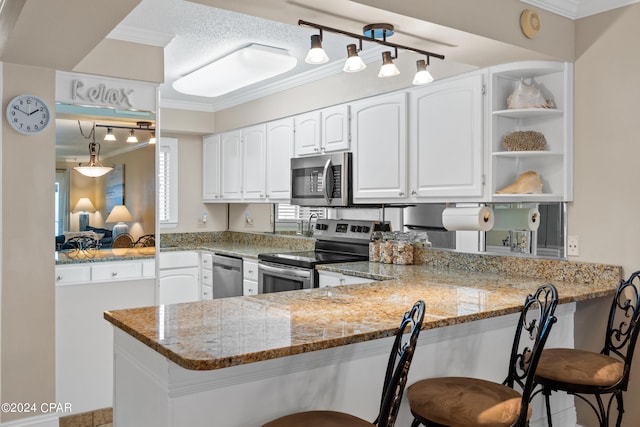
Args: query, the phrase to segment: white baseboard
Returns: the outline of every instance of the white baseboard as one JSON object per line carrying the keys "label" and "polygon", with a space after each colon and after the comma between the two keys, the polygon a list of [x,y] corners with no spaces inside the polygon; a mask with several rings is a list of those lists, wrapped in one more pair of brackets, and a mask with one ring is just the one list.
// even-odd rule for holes
{"label": "white baseboard", "polygon": [[59,427],[59,419],[57,415],[47,414],[45,415],[25,418],[13,421],[6,422],[0,423],[0,427]]}

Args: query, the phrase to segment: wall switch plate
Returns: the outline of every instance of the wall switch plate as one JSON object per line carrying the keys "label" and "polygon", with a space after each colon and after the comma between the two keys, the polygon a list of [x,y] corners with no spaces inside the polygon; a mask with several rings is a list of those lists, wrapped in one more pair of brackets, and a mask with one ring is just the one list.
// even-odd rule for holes
{"label": "wall switch plate", "polygon": [[568,256],[579,256],[579,237],[576,235],[572,235],[568,236]]}

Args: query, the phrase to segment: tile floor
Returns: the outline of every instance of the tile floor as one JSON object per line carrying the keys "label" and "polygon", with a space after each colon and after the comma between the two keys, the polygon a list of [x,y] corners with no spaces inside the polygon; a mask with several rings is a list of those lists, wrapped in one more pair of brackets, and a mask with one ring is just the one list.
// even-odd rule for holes
{"label": "tile floor", "polygon": [[59,427],[112,427],[113,417],[112,408],[106,408],[104,409],[61,417],[59,420]]}

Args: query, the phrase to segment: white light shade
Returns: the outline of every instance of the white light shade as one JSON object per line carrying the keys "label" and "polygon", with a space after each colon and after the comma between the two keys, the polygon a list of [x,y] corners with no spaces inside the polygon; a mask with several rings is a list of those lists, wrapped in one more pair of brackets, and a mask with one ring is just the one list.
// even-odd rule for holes
{"label": "white light shade", "polygon": [[343,71],[348,72],[358,72],[364,70],[366,67],[366,65],[362,59],[358,56],[357,49],[355,44],[351,44],[347,46],[348,57],[343,68]]}
{"label": "white light shade", "polygon": [[107,223],[122,222],[132,222],[133,218],[127,208],[123,205],[115,205],[105,222]]}
{"label": "white light shade", "polygon": [[113,129],[111,128],[107,128],[107,132],[104,138],[105,141],[116,141],[116,137],[115,136],[113,133]]}
{"label": "white light shade", "polygon": [[311,47],[305,58],[305,63],[316,65],[325,63],[329,61],[329,58],[326,53],[322,47],[321,40],[319,35],[311,35]]}
{"label": "white light shade", "polygon": [[228,55],[175,81],[172,86],[177,91],[185,94],[208,97],[216,97],[284,73],[294,68],[297,63],[297,59],[289,55],[286,50],[253,44]]}
{"label": "white light shade", "polygon": [[104,175],[108,173],[113,169],[112,167],[98,166],[94,166],[88,165],[90,166],[80,166],[74,167],[74,171],[75,170],[85,176],[90,177],[99,177]]}
{"label": "white light shade", "polygon": [[135,132],[132,128],[126,141],[128,143],[137,143],[138,141],[137,137],[135,136]]}
{"label": "white light shade", "polygon": [[379,72],[378,77],[392,77],[400,74],[400,72],[393,62],[390,52],[382,52],[383,59],[383,63],[381,67]]}
{"label": "white light shade", "polygon": [[151,144],[156,144],[156,139],[155,132],[153,132],[152,131],[151,136],[148,143]]}
{"label": "white light shade", "polygon": [[73,210],[73,212],[95,212],[95,208],[89,198],[80,198]]}
{"label": "white light shade", "polygon": [[424,60],[418,60],[417,63],[417,71],[414,77],[413,82],[414,85],[421,85],[431,83],[434,79],[430,72],[427,69],[426,64]]}

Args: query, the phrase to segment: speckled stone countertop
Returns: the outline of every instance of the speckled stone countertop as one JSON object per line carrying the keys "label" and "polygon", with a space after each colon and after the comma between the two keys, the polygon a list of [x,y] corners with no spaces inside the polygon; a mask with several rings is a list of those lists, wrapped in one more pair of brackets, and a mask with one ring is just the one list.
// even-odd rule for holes
{"label": "speckled stone countertop", "polygon": [[153,260],[155,257],[155,247],[145,247],[143,248],[115,249],[83,250],[55,251],[55,261],[56,265],[75,264],[93,262],[111,262],[148,259]]}
{"label": "speckled stone countertop", "polygon": [[[321,268],[387,280],[372,283],[239,297],[190,303],[104,312],[104,316],[109,322],[182,367],[192,370],[212,370],[392,336],[402,315],[416,301],[422,299],[427,304],[423,329],[430,329],[510,314],[518,311],[526,295],[533,292],[539,285],[550,282],[545,278],[534,278],[496,272],[481,272],[421,265],[399,266],[362,262],[325,266]],[[601,272],[586,280],[572,281],[554,281],[562,303],[607,296],[613,293],[622,272],[619,267],[603,268],[593,265],[592,271]]]}

